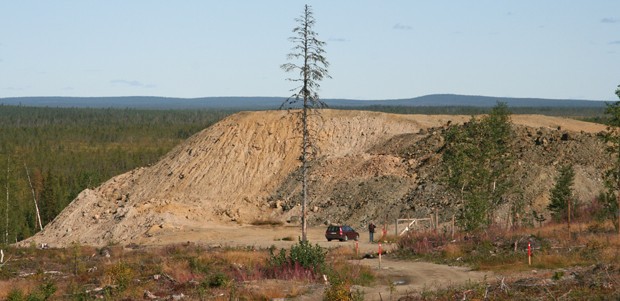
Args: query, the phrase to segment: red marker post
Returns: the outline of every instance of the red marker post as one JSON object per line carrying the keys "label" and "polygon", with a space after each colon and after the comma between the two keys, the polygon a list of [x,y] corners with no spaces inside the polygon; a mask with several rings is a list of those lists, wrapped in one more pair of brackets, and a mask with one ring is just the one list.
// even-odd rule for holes
{"label": "red marker post", "polygon": [[531,242],[528,242],[528,265],[531,265]]}
{"label": "red marker post", "polygon": [[378,248],[379,264],[379,268],[381,268],[381,264],[382,250],[382,245],[380,242],[378,245],[379,250]]}
{"label": "red marker post", "polygon": [[359,245],[358,241],[355,241],[356,256],[359,258]]}

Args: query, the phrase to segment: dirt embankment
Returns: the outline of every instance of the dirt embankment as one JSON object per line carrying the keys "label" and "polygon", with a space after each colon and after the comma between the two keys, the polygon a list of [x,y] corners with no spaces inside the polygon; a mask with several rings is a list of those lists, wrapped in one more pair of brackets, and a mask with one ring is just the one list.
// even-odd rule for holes
{"label": "dirt embankment", "polygon": [[[33,242],[61,246],[76,242],[97,246],[113,243],[147,242],[170,233],[190,233],[198,229],[214,229],[250,223],[259,219],[289,220],[299,215],[299,186],[298,178],[300,138],[296,131],[295,115],[284,111],[238,113],[195,135],[169,153],[153,166],[141,168],[113,178],[93,190],[85,190],[51,223],[41,232],[22,244]],[[442,142],[442,132],[448,123],[461,123],[469,120],[469,116],[398,115],[372,112],[325,110],[313,125],[318,137],[316,144],[320,151],[310,170],[310,222],[315,225],[327,222],[345,222],[358,226],[372,220],[409,216],[425,215],[434,210],[445,210],[448,217],[457,205],[438,180],[439,149]],[[513,122],[518,125],[515,150],[519,166],[514,172],[532,208],[543,207],[556,172],[554,167],[568,161],[576,164],[578,196],[587,199],[602,186],[600,175],[606,159],[602,143],[594,134],[605,129],[600,125],[552,117],[532,115],[513,116]],[[185,240],[189,239],[187,235],[177,235]]]}

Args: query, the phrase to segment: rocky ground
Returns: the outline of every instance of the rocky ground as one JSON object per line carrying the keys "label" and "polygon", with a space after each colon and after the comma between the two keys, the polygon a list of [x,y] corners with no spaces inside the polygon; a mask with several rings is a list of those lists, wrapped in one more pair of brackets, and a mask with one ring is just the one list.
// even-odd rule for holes
{"label": "rocky ground", "polygon": [[[300,213],[299,198],[299,153],[300,137],[295,131],[295,115],[284,111],[238,113],[195,135],[151,166],[141,168],[113,178],[95,189],[83,191],[60,215],[41,232],[20,244],[46,243],[52,246],[65,246],[75,242],[98,246],[114,243],[128,244],[169,233],[184,233],[169,238],[172,242],[192,239],[191,231],[243,225],[259,220],[270,220],[295,223]],[[372,112],[325,110],[314,124],[317,135],[316,145],[320,151],[310,170],[310,187],[309,220],[312,225],[334,222],[362,226],[371,220],[380,223],[400,217],[425,217],[436,211],[441,221],[449,221],[459,206],[458,198],[450,195],[440,181],[440,167],[443,133],[449,124],[466,122],[470,116],[398,115]],[[522,200],[527,207],[525,212],[543,212],[548,200],[548,191],[553,184],[557,165],[575,163],[576,176],[575,197],[584,202],[590,201],[602,187],[602,173],[608,158],[598,134],[605,126],[567,119],[535,115],[516,115],[512,117],[516,134],[512,148],[515,161],[512,177],[514,185],[521,188],[512,198]],[[506,223],[514,222],[501,216]]]}

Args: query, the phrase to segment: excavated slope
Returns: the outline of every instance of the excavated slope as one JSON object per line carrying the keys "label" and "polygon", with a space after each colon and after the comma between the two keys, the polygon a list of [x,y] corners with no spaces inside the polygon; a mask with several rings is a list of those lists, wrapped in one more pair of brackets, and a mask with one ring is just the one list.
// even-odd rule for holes
{"label": "excavated slope", "polygon": [[[170,152],[154,165],[137,169],[113,178],[94,189],[86,189],[53,221],[39,233],[20,244],[45,243],[51,246],[65,246],[75,242],[98,246],[114,243],[127,244],[166,229],[189,229],[224,223],[246,223],[265,218],[286,220],[300,213],[295,200],[300,186],[297,180],[301,138],[296,132],[296,115],[286,111],[240,112],[193,136]],[[322,110],[322,117],[313,124],[318,137],[317,144],[320,151],[310,173],[310,184],[316,188],[311,194],[311,222],[318,223],[328,220],[362,223],[382,215],[387,210],[392,210],[397,215],[413,206],[409,198],[425,180],[423,163],[430,156],[429,151],[403,154],[403,149],[422,138],[408,139],[395,149],[385,149],[386,145],[393,145],[395,138],[414,134],[429,138],[437,133],[426,129],[442,128],[449,123],[461,123],[469,120],[470,116],[402,115],[356,111]],[[560,118],[516,115],[512,118],[514,123],[536,130],[572,132],[588,135],[604,130],[604,126]]]}

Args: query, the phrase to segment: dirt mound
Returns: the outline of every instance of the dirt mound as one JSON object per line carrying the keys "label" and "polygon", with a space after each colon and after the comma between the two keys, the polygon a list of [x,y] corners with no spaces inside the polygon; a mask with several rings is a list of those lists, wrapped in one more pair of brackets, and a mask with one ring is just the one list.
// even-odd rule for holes
{"label": "dirt mound", "polygon": [[[299,215],[299,189],[298,177],[300,136],[295,132],[295,117],[284,110],[235,114],[195,135],[163,157],[158,163],[114,177],[96,189],[83,191],[62,213],[41,232],[20,244],[26,245],[32,242],[61,246],[76,242],[97,246],[113,243],[128,243],[169,230],[180,231],[228,223],[248,223],[261,219],[290,220]],[[456,204],[439,184],[437,170],[443,131],[448,123],[461,123],[468,120],[469,116],[399,115],[371,112],[324,110],[318,125],[320,156],[310,165],[310,222],[316,224],[328,221],[363,224],[370,220],[425,214],[439,208],[448,208]],[[544,204],[555,173],[555,165],[568,161],[576,163],[578,194],[589,197],[601,187],[600,171],[605,161],[603,146],[594,134],[605,129],[600,125],[552,117],[513,115],[513,122],[518,125],[518,141],[515,145],[522,170],[515,171],[527,191],[524,196],[534,205]]]}

